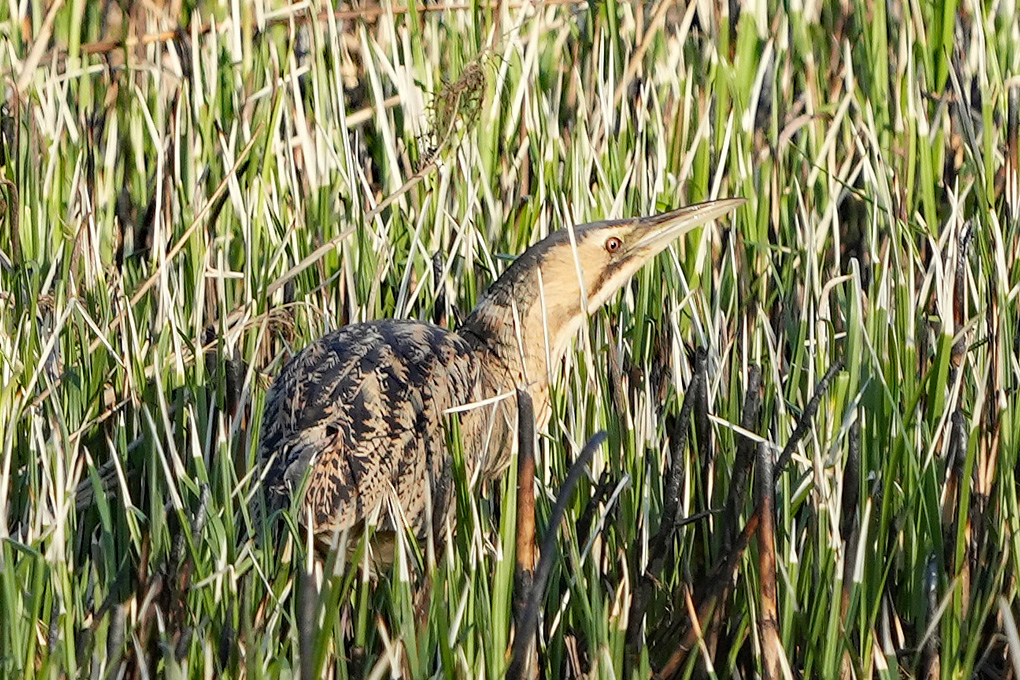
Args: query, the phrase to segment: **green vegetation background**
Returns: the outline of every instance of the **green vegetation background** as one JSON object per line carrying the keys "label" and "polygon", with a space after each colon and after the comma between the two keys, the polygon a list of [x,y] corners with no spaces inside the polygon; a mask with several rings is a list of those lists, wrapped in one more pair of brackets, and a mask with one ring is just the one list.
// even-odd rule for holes
{"label": "green vegetation background", "polygon": [[[611,435],[569,505],[543,610],[538,658],[547,677],[645,677],[668,668],[682,677],[791,673],[795,677],[1017,677],[1017,378],[1020,373],[1017,116],[1020,31],[1015,2],[779,2],[715,3],[582,1],[335,8],[323,2],[54,2],[0,5],[0,69],[5,74],[0,179],[0,673],[4,677],[279,677],[503,677],[512,630],[515,473],[488,490],[460,487],[457,538],[431,559],[414,553],[375,583],[338,564],[314,562],[298,530],[274,546],[256,544],[248,503],[258,484],[254,455],[266,387],[284,359],[313,337],[348,322],[393,315],[454,325],[511,257],[549,231],[571,222],[647,214],[714,197],[743,196],[750,202],[715,227],[700,230],[662,256],[590,323],[563,369],[548,433],[539,439],[538,518],[542,530],[570,462],[595,430]],[[732,546],[756,508],[751,493],[732,494],[738,434],[753,365],[761,368],[760,411],[749,427],[773,457],[789,442],[824,373],[842,361],[775,489],[775,543],[753,535],[745,551]],[[678,530],[641,607],[631,605],[663,515],[671,447],[680,463],[679,517],[701,517]],[[694,376],[695,347],[706,348],[698,425],[682,449],[680,407]],[[688,612],[706,602],[714,584],[732,582],[711,616],[693,628]],[[693,630],[706,632],[686,654],[678,645]],[[775,582],[761,566],[772,547],[777,562]],[[731,555],[734,579],[712,580]]]}

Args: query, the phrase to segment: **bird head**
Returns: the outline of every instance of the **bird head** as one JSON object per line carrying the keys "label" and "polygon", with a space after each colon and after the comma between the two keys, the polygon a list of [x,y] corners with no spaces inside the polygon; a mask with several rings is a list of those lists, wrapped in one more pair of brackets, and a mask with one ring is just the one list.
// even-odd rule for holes
{"label": "bird head", "polygon": [[538,256],[531,265],[534,269],[533,275],[541,278],[543,299],[547,307],[560,308],[560,313],[569,316],[593,312],[603,305],[633,277],[637,271],[684,234],[701,225],[727,213],[743,203],[745,199],[726,199],[686,207],[654,216],[596,222],[559,230],[535,246]]}
{"label": "bird head", "polygon": [[604,304],[632,278],[637,271],[681,236],[694,228],[729,212],[745,202],[741,197],[697,204],[654,216],[596,222],[562,229],[551,234],[518,257],[482,298],[472,315],[476,323],[497,320],[504,324],[512,318],[522,351],[555,361],[560,357],[586,316]]}

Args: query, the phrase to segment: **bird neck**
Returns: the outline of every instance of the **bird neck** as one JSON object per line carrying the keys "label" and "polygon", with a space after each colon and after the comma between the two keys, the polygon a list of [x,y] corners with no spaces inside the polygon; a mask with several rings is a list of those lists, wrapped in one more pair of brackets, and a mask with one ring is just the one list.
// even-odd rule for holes
{"label": "bird neck", "polygon": [[583,315],[575,313],[571,314],[542,304],[536,297],[512,296],[512,302],[504,303],[490,298],[482,301],[465,321],[459,331],[482,357],[482,371],[486,389],[490,396],[512,392],[519,387],[527,388],[532,398],[538,427],[544,426],[549,416],[549,402],[548,395],[552,372],[559,364],[571,340],[583,321]]}

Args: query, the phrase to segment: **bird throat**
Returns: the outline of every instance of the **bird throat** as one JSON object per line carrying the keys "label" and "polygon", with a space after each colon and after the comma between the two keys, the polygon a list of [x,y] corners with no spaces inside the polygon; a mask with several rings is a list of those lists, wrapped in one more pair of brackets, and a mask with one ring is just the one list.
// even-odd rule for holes
{"label": "bird throat", "polygon": [[[480,304],[465,321],[458,331],[476,350],[482,361],[481,370],[486,397],[513,394],[517,388],[526,389],[532,398],[537,427],[543,430],[550,416],[549,389],[553,376],[573,338],[583,323],[585,315],[578,313],[564,314],[562,310],[545,305],[538,297],[515,296],[511,304]],[[505,400],[516,402],[511,395]],[[512,410],[516,414],[516,403]]]}

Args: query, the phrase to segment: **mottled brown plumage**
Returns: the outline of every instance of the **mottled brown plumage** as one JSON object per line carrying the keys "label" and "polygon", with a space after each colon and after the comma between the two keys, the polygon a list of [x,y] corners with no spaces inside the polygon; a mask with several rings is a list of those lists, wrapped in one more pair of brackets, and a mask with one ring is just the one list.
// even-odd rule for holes
{"label": "mottled brown plumage", "polygon": [[526,251],[495,282],[457,332],[415,321],[389,320],[348,325],[311,343],[284,367],[267,396],[259,450],[270,507],[283,507],[305,482],[301,518],[311,523],[315,533],[326,537],[368,521],[388,531],[408,524],[421,536],[432,519],[445,517],[450,492],[451,458],[446,449],[447,418],[459,418],[461,442],[469,473],[490,477],[502,471],[510,457],[516,420],[515,388],[525,385],[533,397],[540,428],[548,416],[548,390],[551,374],[585,317],[617,292],[641,266],[687,230],[732,210],[744,200],[730,199],[690,207],[653,217],[593,223],[555,232]]}

